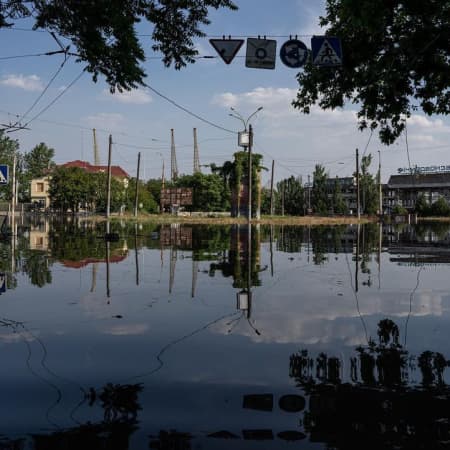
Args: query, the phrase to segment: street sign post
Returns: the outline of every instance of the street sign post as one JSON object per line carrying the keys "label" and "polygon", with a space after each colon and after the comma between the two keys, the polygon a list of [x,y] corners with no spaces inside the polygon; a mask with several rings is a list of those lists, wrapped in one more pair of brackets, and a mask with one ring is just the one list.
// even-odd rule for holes
{"label": "street sign post", "polygon": [[283,44],[280,50],[280,58],[283,63],[287,66],[291,68],[297,68],[301,67],[306,63],[308,56],[308,50],[306,46],[302,41],[295,39],[290,39]]}
{"label": "street sign post", "polygon": [[342,65],[342,53],[340,38],[328,36],[313,36],[311,40],[312,61],[313,65],[323,67],[333,67]]}
{"label": "street sign post", "polygon": [[230,64],[236,55],[243,44],[245,40],[241,39],[210,39],[209,42],[214,48],[222,59],[226,64]]}
{"label": "street sign post", "polygon": [[276,60],[276,40],[272,40],[252,38],[247,38],[246,67],[250,68],[267,69],[274,69]]}
{"label": "street sign post", "polygon": [[8,166],[6,165],[0,165],[0,185],[4,185],[8,184],[9,178],[8,173],[9,175]]}

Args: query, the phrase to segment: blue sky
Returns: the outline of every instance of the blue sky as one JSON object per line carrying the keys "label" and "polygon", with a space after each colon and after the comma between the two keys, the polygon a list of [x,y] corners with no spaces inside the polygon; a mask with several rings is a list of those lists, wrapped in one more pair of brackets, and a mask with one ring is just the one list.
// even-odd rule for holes
{"label": "blue sky", "polygon": [[[231,105],[245,117],[262,105],[263,109],[252,121],[255,133],[254,151],[264,155],[264,165],[269,168],[275,158],[275,176],[277,180],[293,175],[305,178],[313,172],[315,163],[323,163],[330,175],[348,176],[353,172],[355,148],[373,155],[372,171],[376,171],[378,164],[378,149],[382,151],[383,181],[399,167],[408,166],[405,135],[389,148],[380,144],[375,132],[369,141],[370,132],[358,132],[354,105],[333,111],[323,111],[314,107],[310,115],[303,115],[290,106],[298,87],[296,76],[298,69],[286,68],[277,56],[275,70],[245,68],[245,43],[231,64],[227,65],[220,59],[202,59],[180,71],[164,67],[158,55],[152,52],[150,38],[143,36],[149,58],[144,66],[148,75],[147,84],[192,112],[226,129],[238,131],[243,127],[239,121],[229,116]],[[95,84],[87,72],[37,119],[29,124],[30,129],[16,132],[10,135],[19,140],[21,151],[26,152],[41,141],[54,148],[56,163],[77,159],[93,162],[92,128],[96,127],[102,164],[106,164],[109,133],[113,136],[113,164],[120,165],[132,175],[136,174],[137,152],[142,154],[141,176],[146,179],[160,176],[164,158],[167,178],[170,161],[170,128],[174,129],[179,173],[191,173],[193,165],[193,127],[198,129],[200,164],[221,163],[232,158],[233,153],[238,149],[235,135],[202,122],[145,88],[121,95],[111,95],[102,78]],[[290,35],[297,35],[309,48],[312,34],[322,34],[317,19],[324,11],[325,0],[235,0],[240,9],[236,12],[221,10],[211,12],[212,24],[204,29],[208,36],[195,42],[202,56],[218,55],[209,43],[209,38],[222,36],[243,37],[265,36],[277,40],[277,52]],[[14,30],[0,30],[0,123],[15,122],[15,115],[22,115],[36,100],[62,63],[62,55],[5,59],[1,57],[39,53],[59,49],[49,33],[28,31],[31,23],[17,22]],[[427,117],[415,113],[408,122],[408,141],[412,165],[450,164],[450,158],[446,156],[450,123],[445,117]],[[53,101],[82,71],[83,65],[69,59],[35,107],[22,121],[27,122]],[[269,183],[270,173],[264,172],[263,183]],[[150,33],[149,29],[143,28],[142,33]]]}

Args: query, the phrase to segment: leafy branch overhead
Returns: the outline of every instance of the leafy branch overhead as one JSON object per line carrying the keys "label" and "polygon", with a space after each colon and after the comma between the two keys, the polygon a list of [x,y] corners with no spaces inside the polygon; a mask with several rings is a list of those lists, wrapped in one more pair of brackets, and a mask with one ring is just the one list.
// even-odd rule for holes
{"label": "leafy branch overhead", "polygon": [[450,0],[327,0],[326,15],[320,19],[321,26],[326,28],[326,35],[340,37],[342,41],[343,57],[343,66],[339,68],[322,68],[309,65],[297,76],[300,87],[293,105],[307,114],[315,103],[323,109],[332,109],[344,106],[347,101],[358,105],[359,125],[361,129],[379,127],[380,138],[386,145],[394,142],[404,130],[405,120],[413,111],[420,110],[427,114],[450,114]]}
{"label": "leafy branch overhead", "polygon": [[238,9],[231,0],[49,0],[2,0],[0,4],[0,27],[13,26],[16,20],[31,17],[35,18],[34,29],[45,29],[70,40],[77,50],[78,60],[87,63],[86,69],[92,74],[95,82],[100,74],[104,76],[112,92],[132,89],[144,84],[146,74],[141,64],[145,61],[145,49],[139,39],[135,26],[141,22],[147,22],[150,27],[151,47],[155,52],[161,52],[164,64],[168,67],[173,65],[177,70],[193,62],[197,52],[194,46],[194,38],[205,36],[200,27],[210,23],[208,17],[209,9],[227,8],[233,10]]}

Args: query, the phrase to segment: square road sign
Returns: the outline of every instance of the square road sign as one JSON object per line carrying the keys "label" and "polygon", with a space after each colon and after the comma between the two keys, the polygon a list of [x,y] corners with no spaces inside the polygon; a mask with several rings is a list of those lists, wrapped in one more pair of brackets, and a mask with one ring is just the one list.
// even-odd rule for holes
{"label": "square road sign", "polygon": [[8,166],[6,165],[0,165],[0,185],[6,185],[8,182]]}

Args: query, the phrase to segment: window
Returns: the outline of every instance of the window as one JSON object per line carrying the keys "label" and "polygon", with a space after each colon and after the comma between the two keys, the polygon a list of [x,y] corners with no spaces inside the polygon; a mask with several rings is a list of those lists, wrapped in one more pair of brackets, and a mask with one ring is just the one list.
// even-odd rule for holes
{"label": "window", "polygon": [[43,182],[40,182],[36,183],[36,192],[41,193],[45,192],[44,191],[44,184]]}

